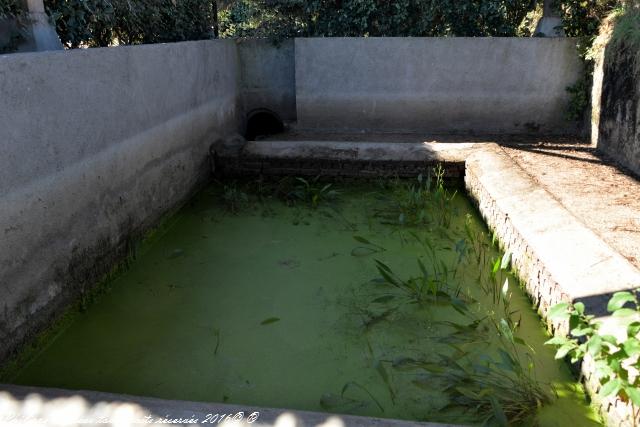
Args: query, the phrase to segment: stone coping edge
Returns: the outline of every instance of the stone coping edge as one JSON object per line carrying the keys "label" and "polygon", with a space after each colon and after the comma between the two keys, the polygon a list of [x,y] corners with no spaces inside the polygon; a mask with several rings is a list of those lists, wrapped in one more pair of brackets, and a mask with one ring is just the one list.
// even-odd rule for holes
{"label": "stone coping edge", "polygon": [[[93,426],[116,425],[120,427],[135,425],[175,425],[198,426],[202,425],[272,427],[457,427],[453,425],[386,419],[272,408],[262,408],[256,406],[171,400],[92,391],[20,386],[0,384],[0,425],[18,425],[26,425],[19,417],[27,415],[34,419],[42,418],[46,425],[54,424],[68,426],[72,425]],[[232,420],[220,422],[220,416],[231,415]],[[242,419],[233,420],[239,412],[243,415]],[[81,420],[89,422],[69,422],[69,420]],[[175,420],[184,422],[168,422],[164,420]],[[17,417],[12,421],[7,417]],[[256,419],[249,418],[253,414]]]}

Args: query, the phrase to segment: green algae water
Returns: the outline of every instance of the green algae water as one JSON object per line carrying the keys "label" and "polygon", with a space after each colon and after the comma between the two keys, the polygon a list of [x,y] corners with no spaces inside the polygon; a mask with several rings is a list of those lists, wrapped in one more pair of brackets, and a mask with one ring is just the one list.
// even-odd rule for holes
{"label": "green algae water", "polygon": [[[467,199],[460,193],[447,202],[445,221],[416,216],[418,225],[408,225],[408,214],[398,209],[397,190],[388,185],[354,183],[324,188],[297,201],[260,190],[251,195],[231,185],[216,184],[196,196],[158,236],[143,244],[129,270],[111,282],[108,291],[64,328],[52,335],[46,345],[9,380],[17,384],[93,390],[176,399],[298,409],[392,418],[480,424],[505,424],[500,414],[507,415],[514,424],[548,426],[599,425],[566,365],[553,359],[553,349],[542,346],[547,337],[530,303],[506,269],[507,260],[493,247],[481,221]],[[512,395],[524,395],[522,402],[512,403]],[[337,198],[327,196],[340,186]]]}

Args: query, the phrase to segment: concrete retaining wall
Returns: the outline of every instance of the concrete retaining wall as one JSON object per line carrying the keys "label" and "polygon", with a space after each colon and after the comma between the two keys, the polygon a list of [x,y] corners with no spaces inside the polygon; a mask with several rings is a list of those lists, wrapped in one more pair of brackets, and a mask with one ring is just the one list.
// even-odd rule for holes
{"label": "concrete retaining wall", "polygon": [[602,89],[600,101],[600,114],[599,127],[597,135],[597,146],[599,151],[612,158],[636,174],[640,176],[640,68],[636,66],[637,60],[637,53],[635,49],[613,50],[607,47],[605,55],[602,76]]}
{"label": "concrete retaining wall", "polygon": [[296,117],[295,70],[294,40],[287,40],[278,45],[274,45],[271,41],[264,39],[243,39],[238,41],[238,50],[241,63],[241,97],[245,115],[257,109],[267,109],[273,111],[284,121],[294,121]]}
{"label": "concrete retaining wall", "polygon": [[237,130],[238,64],[236,45],[230,41],[204,41],[185,43],[0,56],[0,239],[0,361],[30,335],[44,326],[72,299],[83,293],[129,253],[131,240],[184,200],[209,174],[208,147],[217,137]]}
{"label": "concrete retaining wall", "polygon": [[566,88],[579,78],[582,66],[576,53],[574,40],[563,38],[321,38],[315,39],[296,39],[296,84],[298,124],[300,128],[346,130],[419,131],[438,133],[516,133],[569,134],[577,132],[576,124],[565,122],[564,113],[568,100]]}

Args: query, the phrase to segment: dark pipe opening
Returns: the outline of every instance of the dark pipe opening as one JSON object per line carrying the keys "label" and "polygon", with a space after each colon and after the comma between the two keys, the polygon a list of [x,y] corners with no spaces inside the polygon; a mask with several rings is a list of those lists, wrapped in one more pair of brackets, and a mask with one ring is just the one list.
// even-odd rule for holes
{"label": "dark pipe opening", "polygon": [[276,114],[267,110],[258,110],[249,114],[247,123],[247,127],[245,137],[248,140],[255,140],[259,138],[284,132],[284,124]]}

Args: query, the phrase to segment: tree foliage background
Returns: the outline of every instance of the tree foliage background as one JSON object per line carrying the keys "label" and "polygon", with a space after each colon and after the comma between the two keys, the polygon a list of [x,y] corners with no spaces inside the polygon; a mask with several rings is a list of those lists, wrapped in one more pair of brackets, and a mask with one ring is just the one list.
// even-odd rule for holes
{"label": "tree foliage background", "polygon": [[558,8],[563,19],[563,28],[567,36],[574,37],[595,37],[604,18],[615,8],[621,5],[622,0],[556,0],[556,8]]}
{"label": "tree foliage background", "polygon": [[321,36],[332,37],[367,36],[515,36],[527,13],[536,7],[537,0],[318,0],[238,0],[230,3],[220,14],[220,28],[222,36],[251,36],[280,38]]}
{"label": "tree foliage background", "polygon": [[133,44],[171,42],[212,38],[216,24],[217,12],[215,0],[44,0],[45,6],[55,25],[62,42],[68,47],[90,46],[107,46],[113,44]]}
{"label": "tree foliage background", "polygon": [[[220,37],[264,37],[279,39],[290,37],[335,36],[529,36],[541,9],[541,0],[105,0],[44,0],[45,6],[63,43],[69,48],[193,40],[217,37],[219,27]],[[557,0],[557,8],[563,13],[565,33],[570,36],[595,36],[602,19],[620,0]],[[0,0],[0,21],[12,19],[20,24],[23,13],[21,0]]]}

